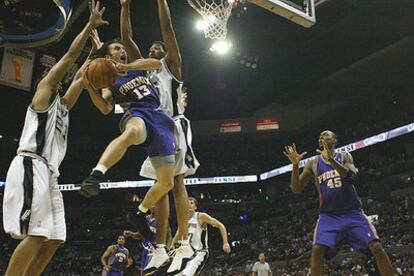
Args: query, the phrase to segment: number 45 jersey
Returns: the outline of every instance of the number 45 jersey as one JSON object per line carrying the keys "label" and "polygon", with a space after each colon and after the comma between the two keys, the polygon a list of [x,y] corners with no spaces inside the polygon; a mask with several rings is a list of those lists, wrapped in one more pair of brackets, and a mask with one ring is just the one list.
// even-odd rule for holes
{"label": "number 45 jersey", "polygon": [[[354,186],[355,180],[350,177],[345,178],[341,178],[338,172],[326,161],[319,155],[314,162],[313,171],[316,178],[316,185],[320,198],[320,213],[340,213],[353,210],[358,210],[361,206],[359,197]],[[335,157],[335,159],[338,163],[343,164],[344,158],[344,153],[338,153]]]}

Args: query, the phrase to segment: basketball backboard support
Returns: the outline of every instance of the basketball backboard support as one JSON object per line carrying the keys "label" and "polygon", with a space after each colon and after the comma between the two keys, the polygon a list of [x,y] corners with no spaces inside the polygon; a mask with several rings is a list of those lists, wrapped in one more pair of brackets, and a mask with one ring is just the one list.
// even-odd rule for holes
{"label": "basketball backboard support", "polygon": [[294,0],[288,1],[290,0],[247,0],[250,2],[272,12],[289,20],[305,27],[308,28],[312,27],[316,22],[315,11],[315,0],[299,0],[301,1]]}

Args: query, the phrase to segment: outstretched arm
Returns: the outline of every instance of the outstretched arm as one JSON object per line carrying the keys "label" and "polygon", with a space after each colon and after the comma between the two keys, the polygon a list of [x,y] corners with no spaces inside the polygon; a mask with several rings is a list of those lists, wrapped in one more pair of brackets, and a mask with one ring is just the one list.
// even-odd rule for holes
{"label": "outstretched arm", "polygon": [[93,29],[104,24],[109,24],[108,22],[103,20],[102,18],[105,8],[100,9],[100,3],[98,2],[95,4],[94,0],[90,4],[90,11],[91,13],[89,21],[80,34],[75,39],[72,43],[68,51],[51,69],[48,73],[39,83],[36,89],[36,92],[32,100],[32,108],[35,110],[44,110],[49,106],[51,98],[55,95],[58,85],[80,55],[81,51],[85,45],[89,35]]}
{"label": "outstretched arm", "polygon": [[110,89],[103,89],[100,91],[92,87],[87,80],[85,76],[84,79],[84,85],[87,90],[90,97],[92,101],[95,106],[102,114],[107,115],[113,110],[114,104],[112,93]]}
{"label": "outstretched arm", "polygon": [[65,103],[66,104],[69,111],[73,108],[77,101],[80,95],[84,88],[84,84],[83,80],[85,72],[87,65],[89,62],[88,58],[77,72],[72,82],[62,99]]}
{"label": "outstretched arm", "polygon": [[167,0],[158,0],[158,10],[160,23],[161,27],[162,37],[166,47],[167,55],[165,59],[170,70],[176,78],[180,80],[182,79],[181,70],[182,61],[179,49],[174,30],[172,24],[170,12],[168,5]]}
{"label": "outstretched arm", "polygon": [[130,15],[130,1],[132,0],[120,0],[121,8],[120,20],[121,38],[122,42],[123,42],[130,60],[135,60],[141,58],[142,58],[142,56],[138,46],[134,41],[133,38],[133,33]]}
{"label": "outstretched arm", "polygon": [[135,70],[146,71],[152,70],[156,70],[160,69],[162,64],[160,60],[152,58],[149,58],[145,59],[138,59],[128,64],[116,63],[115,64],[116,67],[119,72],[123,72]]}
{"label": "outstretched arm", "polygon": [[231,253],[231,249],[230,246],[228,242],[228,237],[226,228],[223,223],[222,223],[218,220],[212,217],[205,213],[199,213],[198,219],[199,219],[201,225],[205,225],[207,224],[219,229],[222,238],[223,244],[223,251],[227,253]]}
{"label": "outstretched arm", "polygon": [[142,238],[142,236],[138,233],[140,232],[133,232],[129,230],[125,230],[123,233],[124,236],[126,237],[130,237],[136,240],[141,240]]}

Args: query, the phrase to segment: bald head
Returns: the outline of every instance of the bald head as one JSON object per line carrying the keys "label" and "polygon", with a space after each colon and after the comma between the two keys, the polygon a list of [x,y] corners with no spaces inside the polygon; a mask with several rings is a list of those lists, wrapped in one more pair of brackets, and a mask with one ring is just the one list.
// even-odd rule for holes
{"label": "bald head", "polygon": [[337,137],[335,133],[329,130],[325,130],[321,132],[319,138],[319,145],[321,149],[323,149],[323,145],[322,141],[325,141],[329,149],[330,148],[335,148],[335,147],[337,143]]}

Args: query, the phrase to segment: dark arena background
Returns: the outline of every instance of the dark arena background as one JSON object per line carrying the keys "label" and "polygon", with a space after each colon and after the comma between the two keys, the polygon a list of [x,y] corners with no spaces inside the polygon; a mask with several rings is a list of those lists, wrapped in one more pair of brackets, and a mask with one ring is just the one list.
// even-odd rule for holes
{"label": "dark arena background", "polygon": [[[317,154],[319,134],[326,128],[336,133],[340,150],[350,152],[359,171],[356,189],[362,201],[362,208],[376,228],[381,243],[388,255],[397,275],[414,276],[414,0],[331,0],[282,2],[302,13],[311,1],[315,7],[316,23],[308,29],[248,1],[236,1],[228,22],[226,40],[219,43],[206,38],[199,29],[201,16],[183,0],[168,0],[172,21],[182,57],[182,73],[187,100],[186,117],[191,120],[194,152],[201,165],[195,174],[186,179],[188,194],[199,201],[198,209],[221,221],[227,229],[231,253],[224,253],[220,231],[209,226],[209,260],[200,275],[265,275],[253,272],[259,253],[263,252],[274,275],[310,275],[310,259],[313,242],[313,233],[318,219],[319,195],[311,182],[300,195],[293,193],[289,187],[291,172],[290,162],[283,154],[284,147],[295,143],[299,153],[306,151],[309,158]],[[121,161],[107,173],[108,183],[101,183],[102,190],[99,196],[89,199],[82,198],[77,191],[110,141],[120,134],[118,125],[121,115],[112,113],[105,117],[96,109],[85,90],[71,113],[66,157],[60,167],[59,183],[64,199],[67,230],[67,239],[41,275],[102,275],[101,256],[108,246],[115,243],[119,234],[132,227],[125,219],[126,213],[137,209],[152,183],[138,174],[146,155],[142,147],[132,146]],[[33,97],[36,81],[62,57],[88,20],[88,0],[58,1],[0,0],[0,197],[2,203],[7,171],[18,147],[27,108]],[[156,0],[131,0],[131,18],[134,38],[145,57],[153,41],[162,39]],[[325,275],[381,275],[375,267],[375,260],[344,245],[325,265]],[[102,0],[101,5],[106,6],[104,17],[111,25],[98,27],[101,40],[106,41],[119,36],[120,3],[116,0]],[[5,233],[2,222],[0,232],[0,275],[4,275],[11,256],[18,242]],[[128,237],[125,242],[133,262],[122,275],[140,275],[142,244]],[[66,90],[91,49],[89,40],[79,58],[62,82]],[[172,203],[170,225],[174,233],[178,227]]]}

